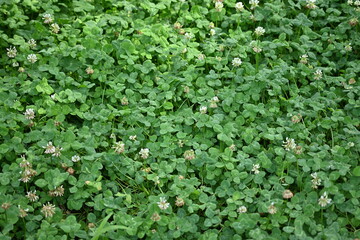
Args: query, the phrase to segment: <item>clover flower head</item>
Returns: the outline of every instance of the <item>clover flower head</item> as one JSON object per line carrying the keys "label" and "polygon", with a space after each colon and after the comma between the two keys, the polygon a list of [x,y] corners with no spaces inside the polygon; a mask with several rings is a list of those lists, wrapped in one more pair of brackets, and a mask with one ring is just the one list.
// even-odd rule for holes
{"label": "clover flower head", "polygon": [[51,15],[52,14],[46,13],[44,15],[43,13],[43,18],[41,18],[45,21],[43,22],[47,24],[49,23],[52,23],[53,21],[53,19]]}
{"label": "clover flower head", "polygon": [[125,150],[125,145],[121,140],[120,142],[116,142],[115,144],[116,145],[111,148],[115,149],[115,152],[119,154],[123,153]]}
{"label": "clover flower head", "polygon": [[223,5],[224,6],[222,2],[218,1],[216,1],[215,4],[215,10],[219,12],[223,9]]}
{"label": "clover flower head", "polygon": [[237,2],[235,5],[235,9],[238,11],[243,11],[244,10],[244,6],[242,2]]}
{"label": "clover flower head", "polygon": [[352,51],[352,48],[351,43],[347,43],[349,44],[345,45],[344,49],[346,49],[344,50],[348,52]]}
{"label": "clover flower head", "polygon": [[61,156],[61,151],[64,149],[61,147],[56,147],[54,153],[53,152],[52,156],[59,157]]}
{"label": "clover flower head", "polygon": [[5,50],[7,50],[7,56],[10,58],[15,58],[17,54],[17,49],[13,46],[11,46]]}
{"label": "clover flower head", "polygon": [[260,173],[259,168],[260,170],[260,165],[258,164],[253,164],[253,167],[251,171],[255,173],[253,174],[259,174]]}
{"label": "clover flower head", "polygon": [[184,38],[189,40],[193,38],[195,36],[191,33],[187,33],[189,32],[185,33],[184,37],[186,37]]}
{"label": "clover flower head", "polygon": [[210,29],[210,35],[213,36],[217,33],[216,32],[215,29]]}
{"label": "clover flower head", "polygon": [[324,192],[322,196],[319,198],[318,203],[321,207],[325,207],[332,202],[332,199],[328,198],[328,196],[326,192]]}
{"label": "clover flower head", "polygon": [[315,9],[317,7],[316,4],[316,0],[306,0],[306,8],[311,9]]}
{"label": "clover flower head", "polygon": [[237,210],[238,213],[246,213],[247,212],[247,208],[244,206],[240,206]]}
{"label": "clover flower head", "polygon": [[75,155],[73,156],[72,156],[71,160],[74,162],[76,162],[80,161],[81,158],[79,157],[81,156]]}
{"label": "clover flower head", "polygon": [[205,55],[201,53],[201,54],[198,55],[198,60],[203,61],[205,59]]}
{"label": "clover flower head", "polygon": [[251,5],[251,9],[255,9],[257,6],[258,8],[259,2],[258,0],[250,0],[249,3]]}
{"label": "clover flower head", "polygon": [[24,113],[25,118],[31,120],[35,118],[35,111],[33,109],[29,108],[30,109],[27,109]]}
{"label": "clover flower head", "polygon": [[45,148],[45,153],[47,154],[51,154],[55,153],[56,149],[54,145],[53,147],[53,143],[51,142],[52,141],[48,142],[46,146],[43,146],[44,150]]}
{"label": "clover flower head", "polygon": [[149,156],[149,152],[150,152],[148,148],[144,148],[146,149],[141,149],[139,153],[140,155],[143,159],[147,159]]}
{"label": "clover flower head", "polygon": [[321,79],[323,74],[321,69],[317,69],[314,74],[314,79],[316,80],[320,80]]}
{"label": "clover flower head", "polygon": [[192,150],[188,150],[184,152],[184,158],[187,160],[191,160],[195,159],[195,152]]}
{"label": "clover flower head", "polygon": [[153,221],[160,221],[161,220],[161,216],[156,212],[154,213],[153,214],[150,219]]}
{"label": "clover flower head", "polygon": [[304,55],[300,56],[300,63],[305,64],[309,63],[308,62],[308,55],[306,54],[302,54]]}
{"label": "clover flower head", "polygon": [[37,46],[36,41],[34,39],[30,39],[28,42],[28,43],[31,49],[32,47],[32,49],[35,48]]}
{"label": "clover flower head", "polygon": [[318,176],[316,172],[311,174],[312,180],[311,179],[312,184],[312,188],[317,189],[319,185],[320,186],[321,185],[321,181],[322,181]]}
{"label": "clover flower head", "polygon": [[133,136],[129,136],[129,139],[133,141],[135,141],[137,137],[136,135],[131,135]]}
{"label": "clover flower head", "polygon": [[205,106],[201,106],[200,109],[200,113],[202,114],[206,114],[207,112],[207,107]]}
{"label": "clover flower head", "polygon": [[63,185],[62,185],[58,187],[53,190],[51,190],[49,191],[49,195],[55,197],[60,197],[64,195],[64,190]]}
{"label": "clover flower head", "polygon": [[36,54],[30,54],[27,56],[27,60],[31,63],[34,63],[38,60]]}
{"label": "clover flower head", "polygon": [[284,191],[282,195],[284,199],[289,199],[293,197],[295,195],[288,189],[284,190]]}
{"label": "clover flower head", "polygon": [[52,204],[48,202],[47,204],[43,204],[43,206],[41,210],[41,211],[45,216],[47,218],[51,218],[55,213],[55,205]]}
{"label": "clover flower head", "polygon": [[176,197],[175,205],[179,207],[182,207],[185,203],[183,199],[179,197]]}
{"label": "clover flower head", "polygon": [[286,148],[284,149],[288,151],[293,150],[296,148],[295,140],[293,139],[289,139],[291,138],[286,137],[286,141],[283,142],[283,147]]}
{"label": "clover flower head", "polygon": [[28,213],[29,209],[25,209],[21,208],[20,204],[18,207],[19,209],[19,217],[23,218],[27,216],[28,215],[27,211]]}
{"label": "clover flower head", "polygon": [[275,214],[277,212],[277,208],[275,206],[273,202],[272,202],[270,206],[268,208],[268,212],[271,214]]}
{"label": "clover flower head", "polygon": [[34,202],[38,200],[39,198],[40,197],[36,195],[36,190],[32,191],[27,192],[27,193],[26,197],[32,202]]}
{"label": "clover flower head", "polygon": [[157,203],[160,209],[165,210],[171,205],[167,202],[167,201],[165,197],[160,197],[160,201],[158,202]]}
{"label": "clover flower head", "polygon": [[254,32],[255,32],[255,35],[260,36],[264,35],[265,31],[266,30],[262,27],[260,26],[256,28]]}
{"label": "clover flower head", "polygon": [[242,64],[242,60],[239,58],[234,58],[232,61],[232,65],[235,67],[237,67],[241,65]]}
{"label": "clover flower head", "polygon": [[52,23],[54,24],[51,24],[50,28],[53,33],[57,34],[60,30],[60,28],[58,24],[56,23]]}

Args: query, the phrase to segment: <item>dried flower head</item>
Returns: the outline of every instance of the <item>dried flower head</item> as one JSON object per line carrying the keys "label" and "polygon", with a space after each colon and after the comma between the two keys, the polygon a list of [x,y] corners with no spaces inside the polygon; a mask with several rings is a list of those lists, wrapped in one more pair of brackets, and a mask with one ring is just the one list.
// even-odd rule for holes
{"label": "dried flower head", "polygon": [[284,199],[289,199],[293,197],[293,193],[288,189],[284,190],[284,191],[282,195]]}
{"label": "dried flower head", "polygon": [[184,176],[180,175],[179,174],[178,179],[181,180],[185,179]]}
{"label": "dried flower head", "polygon": [[28,213],[29,209],[25,209],[21,208],[20,204],[18,207],[19,209],[19,217],[23,218],[27,216],[28,215],[27,211]]}
{"label": "dried flower head", "polygon": [[36,195],[36,190],[32,191],[27,192],[27,193],[26,197],[32,202],[34,202],[38,200],[39,198],[40,197]]}
{"label": "dried flower head", "polygon": [[2,204],[1,207],[5,210],[9,209],[11,205],[10,203],[6,202]]}
{"label": "dried flower head", "polygon": [[165,198],[166,197],[160,197],[160,201],[158,202],[157,203],[159,208],[163,210],[166,210],[170,205]]}
{"label": "dried flower head", "polygon": [[235,151],[236,150],[236,146],[233,144],[229,146],[229,148],[231,151]]}
{"label": "dried flower head", "polygon": [[247,208],[244,206],[240,206],[237,210],[238,213],[246,213],[247,212]]}
{"label": "dried flower head", "polygon": [[350,84],[351,85],[356,83],[356,80],[354,78],[350,78],[352,79],[349,79],[348,84]]}
{"label": "dried flower head", "polygon": [[75,170],[71,167],[69,167],[66,171],[71,175],[73,175],[75,172]]}
{"label": "dried flower head", "polygon": [[49,195],[55,197],[60,197],[64,195],[64,190],[63,185],[62,185],[58,187],[53,190],[51,190],[49,191]]}
{"label": "dried flower head", "polygon": [[94,71],[90,66],[85,69],[87,70],[85,70],[88,75],[90,75],[94,73]]}
{"label": "dried flower head", "polygon": [[126,96],[124,96],[121,100],[121,104],[124,105],[128,105],[129,103],[129,102]]}
{"label": "dried flower head", "polygon": [[10,58],[15,58],[17,54],[17,49],[13,46],[11,46],[5,50],[7,50],[7,56]]}
{"label": "dried flower head", "polygon": [[352,26],[356,26],[358,24],[359,20],[357,18],[353,18],[349,20],[349,24]]}
{"label": "dried flower head", "polygon": [[192,150],[188,150],[184,152],[184,158],[187,160],[193,160],[195,157],[195,152]]}
{"label": "dried flower head", "polygon": [[161,219],[160,215],[156,212],[152,214],[154,215],[151,216],[151,220],[154,221],[160,221]]}
{"label": "dried flower head", "polygon": [[297,145],[294,150],[295,154],[299,154],[297,155],[302,154],[303,150],[301,146]]}
{"label": "dried flower head", "polygon": [[294,115],[291,117],[291,121],[294,123],[299,123],[301,121],[302,117],[302,115],[300,114],[296,114],[298,115]]}
{"label": "dried flower head", "polygon": [[177,29],[181,29],[182,27],[182,25],[178,22],[177,21],[174,25],[174,28]]}
{"label": "dried flower head", "polygon": [[47,204],[43,204],[42,210],[41,211],[45,216],[47,218],[51,218],[55,213],[55,205],[53,205],[48,202]]}
{"label": "dried flower head", "polygon": [[176,197],[175,205],[179,207],[182,207],[185,203],[183,199],[179,197]]}
{"label": "dried flower head", "polygon": [[125,145],[121,140],[120,142],[116,142],[115,144],[116,145],[111,148],[115,149],[115,152],[119,154],[123,153],[125,150]]}
{"label": "dried flower head", "polygon": [[268,212],[271,214],[275,214],[277,212],[277,208],[275,206],[273,202],[272,202],[270,206],[268,208]]}

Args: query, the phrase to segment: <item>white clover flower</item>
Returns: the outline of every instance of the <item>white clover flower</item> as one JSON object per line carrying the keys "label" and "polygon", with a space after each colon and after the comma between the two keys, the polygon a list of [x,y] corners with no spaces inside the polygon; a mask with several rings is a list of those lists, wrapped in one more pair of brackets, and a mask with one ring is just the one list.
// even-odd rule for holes
{"label": "white clover flower", "polygon": [[216,108],[217,107],[217,103],[220,101],[217,96],[214,96],[210,101],[210,108]]}
{"label": "white clover flower", "polygon": [[56,23],[52,23],[54,24],[51,24],[50,28],[52,32],[57,34],[60,30],[60,28],[58,24]]}
{"label": "white clover flower", "polygon": [[353,0],[349,0],[347,1],[348,5],[352,5],[353,4]]}
{"label": "white clover flower", "polygon": [[211,29],[215,28],[215,24],[212,22],[210,22],[209,27]]}
{"label": "white clover flower", "polygon": [[72,156],[71,160],[74,162],[79,162],[81,160],[80,156],[76,155]]}
{"label": "white clover flower", "polygon": [[217,33],[216,32],[215,29],[210,29],[210,35],[213,36]]}
{"label": "white clover flower", "polygon": [[249,3],[251,5],[251,9],[256,9],[254,8],[258,7],[259,1],[257,0],[250,0]]}
{"label": "white clover flower", "polygon": [[36,190],[28,192],[27,193],[26,197],[32,202],[34,202],[38,200],[39,198],[40,197],[36,195]]}
{"label": "white clover flower", "polygon": [[30,54],[27,56],[27,60],[31,63],[34,63],[38,60],[36,55],[34,54]]}
{"label": "white clover flower", "polygon": [[47,142],[49,143],[45,146],[42,147],[45,149],[45,153],[47,154],[51,154],[55,153],[56,148],[54,147],[56,146],[53,146],[52,142]]}
{"label": "white clover flower", "polygon": [[15,58],[17,54],[17,49],[13,46],[11,46],[5,50],[7,50],[7,56],[10,58]]}
{"label": "white clover flower", "polygon": [[146,149],[141,149],[139,153],[143,159],[147,159],[149,156],[149,152],[150,152],[148,148],[144,148]]}
{"label": "white clover flower", "polygon": [[323,70],[317,69],[314,74],[314,78],[315,80],[319,80],[322,79],[322,74],[323,76],[322,71]]}
{"label": "white clover flower", "polygon": [[235,67],[237,67],[241,65],[242,64],[242,60],[239,58],[234,58],[232,61],[232,65]]}
{"label": "white clover flower", "polygon": [[349,44],[345,45],[344,49],[349,52],[352,51],[352,47],[350,42]]}
{"label": "white clover flower", "polygon": [[35,48],[37,46],[36,41],[34,39],[30,39],[28,42],[28,43],[31,49],[32,47],[32,49]]}
{"label": "white clover flower", "polygon": [[52,18],[51,14],[45,13],[44,15],[43,13],[43,18],[41,18],[45,21],[43,22],[47,24],[53,22],[53,18]]}
{"label": "white clover flower", "polygon": [[56,147],[54,153],[53,152],[52,156],[59,157],[61,156],[61,151],[64,149],[61,147]]}
{"label": "white clover flower", "polygon": [[290,139],[287,137],[286,136],[286,141],[283,142],[283,147],[286,148],[284,149],[288,151],[293,150],[296,148],[296,144],[294,139]]}
{"label": "white clover flower", "polygon": [[315,9],[317,7],[315,3],[316,3],[316,0],[306,0],[306,8],[311,9]]}
{"label": "white clover flower", "polygon": [[247,212],[247,208],[244,206],[240,206],[237,210],[238,213],[246,213]]}
{"label": "white clover flower", "polygon": [[55,205],[53,205],[48,202],[48,204],[47,205],[43,204],[43,207],[41,211],[45,216],[47,218],[52,217],[55,213]]}
{"label": "white clover flower", "polygon": [[223,7],[223,3],[218,1],[215,2],[215,7],[216,11],[220,12],[221,11]]}
{"label": "white clover flower", "polygon": [[184,54],[187,52],[187,48],[184,48],[182,51],[183,55]]}
{"label": "white clover flower", "polygon": [[321,180],[318,176],[316,172],[314,173],[312,173],[311,176],[313,179],[311,180],[312,184],[312,188],[317,189],[319,185],[320,187],[321,183]]}
{"label": "white clover flower", "polygon": [[125,145],[121,140],[120,142],[116,142],[115,144],[116,145],[111,148],[115,149],[115,152],[119,154],[123,153],[125,150]]}
{"label": "white clover flower", "polygon": [[354,5],[358,7],[359,5],[360,7],[360,1],[358,0],[356,0],[354,3]]}
{"label": "white clover flower", "polygon": [[160,197],[160,201],[158,202],[157,203],[160,209],[165,210],[170,206],[170,205],[165,198],[166,197]]}
{"label": "white clover flower", "polygon": [[237,2],[235,5],[235,9],[238,11],[243,11],[244,10],[244,6],[242,2]]}
{"label": "white clover flower", "polygon": [[258,174],[261,172],[259,171],[260,165],[258,164],[253,164],[253,167],[251,171],[255,173],[253,174]]}
{"label": "white clover flower", "polygon": [[332,202],[332,199],[328,198],[327,194],[325,191],[322,196],[319,198],[318,202],[321,207],[325,207]]}
{"label": "white clover flower", "polygon": [[203,54],[199,54],[198,56],[198,60],[203,61],[205,59],[205,55]]}
{"label": "white clover flower", "polygon": [[14,67],[18,67],[19,65],[19,63],[17,62],[15,62],[11,65]]}
{"label": "white clover flower", "polygon": [[205,106],[201,106],[200,109],[200,113],[202,114],[206,114],[207,112],[207,107]]}
{"label": "white clover flower", "polygon": [[136,135],[131,135],[133,136],[129,136],[129,139],[133,141],[135,141],[137,137]]}
{"label": "white clover flower", "polygon": [[265,29],[262,27],[257,27],[255,30],[255,34],[258,36],[262,36],[265,32]]}
{"label": "white clover flower", "polygon": [[193,38],[195,36],[191,33],[185,33],[184,37],[186,37],[184,38],[189,40]]}
{"label": "white clover flower", "polygon": [[30,120],[35,118],[35,114],[34,110],[30,108],[31,109],[28,109],[24,112],[25,118]]}
{"label": "white clover flower", "polygon": [[300,63],[305,64],[309,63],[308,62],[308,55],[306,54],[302,54],[304,55],[300,56]]}

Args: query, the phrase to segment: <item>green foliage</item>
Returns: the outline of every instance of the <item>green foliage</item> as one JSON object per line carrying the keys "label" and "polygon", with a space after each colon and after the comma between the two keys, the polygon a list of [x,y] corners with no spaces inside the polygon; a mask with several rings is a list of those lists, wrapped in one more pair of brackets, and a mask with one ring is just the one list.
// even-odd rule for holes
{"label": "green foliage", "polygon": [[360,1],[283,1],[277,0],[244,2],[240,4],[233,0],[218,2],[207,0],[118,1],[114,0],[32,1],[0,0],[0,46],[2,50],[0,74],[0,239],[351,239],[360,238],[360,183],[359,148],[360,144],[359,29]]}

